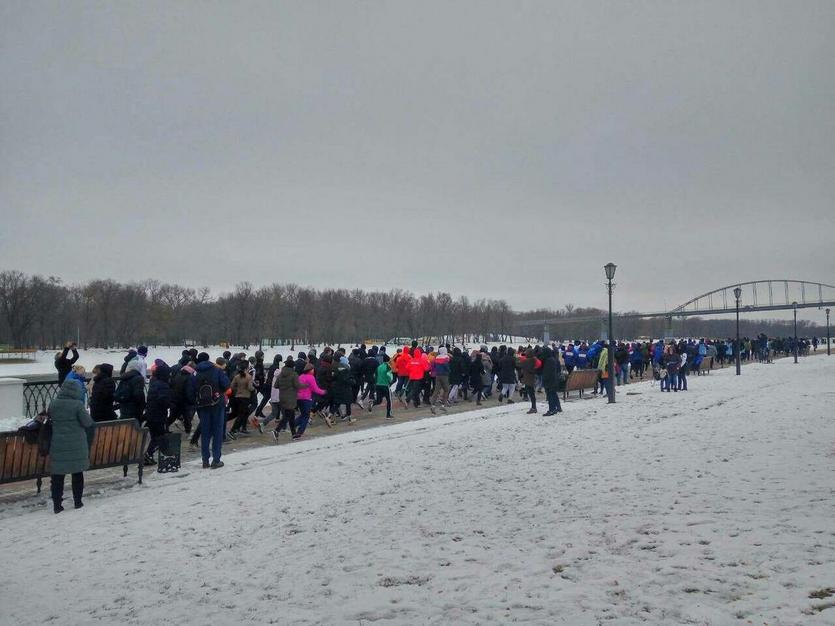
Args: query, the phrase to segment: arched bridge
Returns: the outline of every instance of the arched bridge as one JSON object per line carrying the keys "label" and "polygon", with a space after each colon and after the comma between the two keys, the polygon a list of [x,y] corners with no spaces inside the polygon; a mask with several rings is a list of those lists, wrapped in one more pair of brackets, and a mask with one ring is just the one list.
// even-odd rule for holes
{"label": "arched bridge", "polygon": [[[668,311],[640,313],[613,314],[619,319],[654,318],[662,317],[671,320],[675,317],[702,316],[735,313],[737,307],[733,289],[738,287],[742,289],[740,301],[740,313],[792,310],[796,302],[797,309],[835,307],[835,285],[815,282],[789,279],[772,279],[734,283],[702,294]],[[594,316],[563,317],[550,319],[528,320],[518,322],[519,327],[542,326],[547,331],[547,326],[568,323],[598,321],[605,318],[595,314]]]}

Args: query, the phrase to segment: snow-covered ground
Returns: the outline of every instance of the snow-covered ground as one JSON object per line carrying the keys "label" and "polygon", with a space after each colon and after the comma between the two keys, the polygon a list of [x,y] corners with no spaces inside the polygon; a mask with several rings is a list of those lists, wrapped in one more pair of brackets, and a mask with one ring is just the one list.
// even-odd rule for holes
{"label": "snow-covered ground", "polygon": [[558,417],[525,416],[526,405],[504,406],[228,455],[225,468],[213,472],[190,464],[178,475],[151,475],[143,486],[88,499],[85,508],[53,515],[46,504],[30,512],[18,503],[0,504],[0,621],[4,624],[238,624],[494,623],[639,624],[835,624],[835,596],[816,598],[835,585],[835,501],[833,497],[835,359],[808,357],[795,366],[790,360],[746,367],[741,378],[726,370],[690,380],[690,392],[664,395],[648,384],[630,385],[613,406],[599,399],[571,402]]}

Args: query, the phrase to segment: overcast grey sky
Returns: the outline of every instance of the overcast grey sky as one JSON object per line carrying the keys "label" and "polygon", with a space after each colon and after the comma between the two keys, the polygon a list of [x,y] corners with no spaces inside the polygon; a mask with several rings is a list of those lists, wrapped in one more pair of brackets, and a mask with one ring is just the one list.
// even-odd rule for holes
{"label": "overcast grey sky", "polygon": [[602,264],[618,263],[617,309],[657,310],[733,281],[785,277],[835,283],[835,2],[368,2],[5,2],[0,9],[0,266],[76,280],[102,276],[126,280],[150,278],[225,291],[241,280],[380,289],[444,290],[460,296],[506,298],[516,309],[564,305],[605,306]]}

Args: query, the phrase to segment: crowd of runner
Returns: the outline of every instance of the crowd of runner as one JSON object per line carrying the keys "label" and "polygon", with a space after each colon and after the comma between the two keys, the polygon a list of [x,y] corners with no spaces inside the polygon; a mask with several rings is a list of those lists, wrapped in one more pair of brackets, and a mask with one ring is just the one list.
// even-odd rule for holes
{"label": "crowd of runner", "polygon": [[[84,368],[75,364],[78,349],[71,343],[54,358],[60,384],[69,379],[79,383],[82,398],[94,421],[131,418],[148,427],[152,437],[145,461],[152,465],[159,437],[179,422],[194,447],[200,444],[204,467],[220,467],[222,441],[269,430],[276,441],[287,431],[293,440],[301,439],[315,416],[330,428],[336,421],[354,423],[358,411],[385,410],[385,418],[394,419],[393,409],[405,411],[425,406],[434,414],[460,402],[530,402],[529,413],[537,413],[537,395],[544,392],[548,417],[562,411],[558,395],[567,376],[575,369],[593,369],[599,372],[594,394],[605,394],[608,377],[609,346],[605,340],[516,347],[483,345],[473,350],[447,344],[438,348],[415,341],[403,347],[360,345],[351,349],[326,347],[319,355],[315,348],[285,357],[279,353],[267,364],[262,350],[249,355],[227,351],[212,361],[210,355],[192,348],[183,350],[180,360],[172,366],[157,358],[150,362],[145,345],[127,353],[116,377],[111,363],[96,365],[88,382]],[[686,391],[688,374],[701,371],[701,362],[708,356],[718,365],[734,361],[738,350],[741,361],[770,361],[774,356],[794,353],[794,338],[770,339],[764,335],[751,339],[701,340],[615,342],[613,352],[615,385],[623,385],[652,376],[666,392]],[[799,340],[798,350],[802,355],[818,346],[817,338]]]}
{"label": "crowd of runner", "polygon": [[294,441],[303,437],[314,416],[331,429],[336,421],[355,422],[354,406],[361,411],[385,410],[385,418],[394,419],[393,406],[404,412],[426,406],[434,414],[462,402],[473,402],[478,406],[493,398],[497,403],[530,402],[529,414],[537,413],[537,395],[544,392],[548,417],[562,411],[559,394],[573,370],[596,370],[594,394],[604,395],[618,386],[650,376],[664,392],[687,391],[688,374],[737,360],[769,362],[776,356],[817,351],[819,340],[770,339],[763,335],[753,339],[654,341],[615,342],[597,341],[514,347],[481,345],[473,350],[447,344],[438,348],[413,341],[408,346],[326,347],[320,354],[314,349],[285,357],[278,353],[268,365],[261,350],[249,355],[227,351],[213,360],[208,353],[186,348],[173,367],[157,357],[150,364],[147,346],[129,350],[116,376],[112,363],[96,364],[89,379],[73,342],[54,356],[60,390],[49,406],[48,419],[51,425],[51,488],[55,514],[63,511],[64,478],[70,473],[75,508],[83,507],[84,472],[89,466],[89,450],[95,422],[132,418],[149,429],[151,439],[143,463],[155,464],[154,456],[175,423],[191,436],[191,445],[200,447],[204,468],[221,468],[222,442],[251,434],[250,428],[264,434],[269,426],[276,442],[287,430]]}

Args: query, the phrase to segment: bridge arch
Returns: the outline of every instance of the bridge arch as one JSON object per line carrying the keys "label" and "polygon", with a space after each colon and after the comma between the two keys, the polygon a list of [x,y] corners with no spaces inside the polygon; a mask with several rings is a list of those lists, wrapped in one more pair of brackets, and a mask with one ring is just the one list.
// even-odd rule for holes
{"label": "bridge arch", "polygon": [[764,311],[792,309],[794,301],[798,303],[798,308],[806,308],[830,306],[835,302],[835,285],[823,283],[791,279],[772,279],[736,283],[715,289],[695,297],[667,312],[668,316],[673,317],[693,315],[705,315],[735,311],[736,304],[733,290],[737,287],[742,288],[740,311]]}

